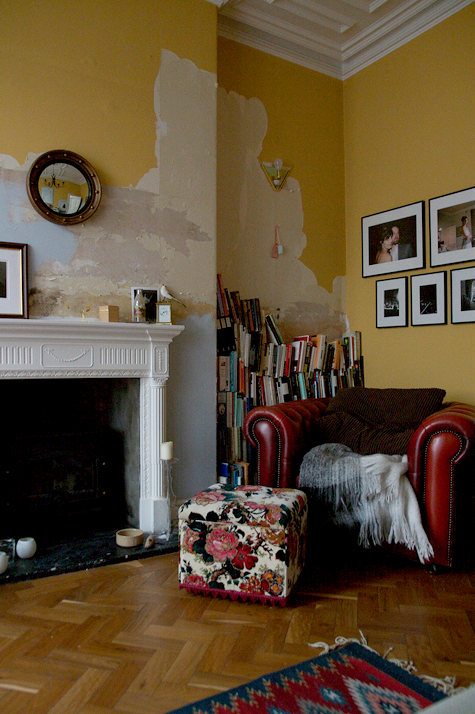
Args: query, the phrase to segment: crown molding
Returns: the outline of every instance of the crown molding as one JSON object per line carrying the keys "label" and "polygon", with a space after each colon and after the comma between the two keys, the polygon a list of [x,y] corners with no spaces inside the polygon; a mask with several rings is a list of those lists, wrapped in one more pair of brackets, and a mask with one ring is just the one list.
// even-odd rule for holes
{"label": "crown molding", "polygon": [[279,38],[272,34],[225,16],[218,16],[218,36],[232,40],[312,70],[320,72],[338,79],[342,79],[340,52],[335,51],[332,58],[327,48],[320,51],[306,47],[299,43]]}
{"label": "crown molding", "polygon": [[[270,13],[271,4],[268,0],[259,7],[253,4],[247,5],[246,0],[207,0],[218,6],[218,35],[265,52],[269,54],[341,80],[348,78],[425,32],[473,2],[468,0],[406,0],[382,14],[348,39],[351,29],[345,35],[344,26],[339,34],[330,30],[313,35],[307,27],[299,30],[299,26]],[[373,0],[368,9],[373,12],[384,6],[386,0]],[[336,14],[338,3],[334,3]]]}
{"label": "crown molding", "polygon": [[431,0],[426,0],[399,13],[395,12],[385,18],[384,22],[376,23],[342,46],[341,63],[341,72],[343,80],[350,77],[417,37],[464,8],[471,4],[474,0],[446,0],[442,2]]}

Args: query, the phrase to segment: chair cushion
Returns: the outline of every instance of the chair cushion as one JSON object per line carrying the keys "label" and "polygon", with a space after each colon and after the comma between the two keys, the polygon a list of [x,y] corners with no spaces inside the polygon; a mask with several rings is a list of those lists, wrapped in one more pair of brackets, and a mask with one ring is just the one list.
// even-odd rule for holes
{"label": "chair cushion", "polygon": [[329,404],[326,412],[318,421],[322,443],[341,443],[349,447],[353,452],[363,455],[379,453],[404,455],[407,451],[411,436],[425,418],[441,408],[445,394],[444,390],[436,388],[402,389],[392,388],[382,389],[355,387],[339,390]]}

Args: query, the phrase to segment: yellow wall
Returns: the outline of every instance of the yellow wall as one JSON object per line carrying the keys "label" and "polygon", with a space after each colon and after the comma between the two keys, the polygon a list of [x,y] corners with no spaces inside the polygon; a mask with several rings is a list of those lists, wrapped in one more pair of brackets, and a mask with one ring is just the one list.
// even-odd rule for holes
{"label": "yellow wall", "polygon": [[[361,279],[360,216],[472,186],[475,146],[473,139],[474,95],[475,4],[473,4],[343,83],[230,41],[219,40],[219,85],[248,97],[259,97],[266,109],[269,123],[261,158],[272,161],[277,155],[294,165],[292,174],[301,185],[307,247],[301,257],[323,286],[330,290],[334,276],[345,274],[345,208],[346,204],[346,247],[347,305],[351,328],[362,330],[368,386],[413,386],[433,384],[447,388],[448,397],[475,400],[473,324],[376,330],[375,325],[375,278]],[[190,59],[201,69],[216,73],[216,7],[202,0],[23,0],[2,3],[2,26],[6,40],[0,43],[0,69],[4,99],[0,116],[1,153],[13,156],[23,165],[28,154],[65,147],[84,155],[96,168],[104,185],[125,186],[136,183],[155,164],[156,122],[153,87],[159,68],[162,47]]]}
{"label": "yellow wall", "polygon": [[1,3],[1,20],[4,40],[0,43],[0,67],[3,93],[0,126],[3,153],[13,156],[23,165],[28,152],[41,153],[52,148],[67,148],[85,156],[99,172],[102,184],[122,186],[136,183],[151,166],[155,165],[156,118],[153,103],[153,87],[160,65],[162,47],[189,59],[202,69],[216,73],[216,7],[204,0],[78,0],[22,0]]}
{"label": "yellow wall", "polygon": [[[450,268],[467,267],[464,263],[430,269],[428,199],[474,186],[475,144],[474,138],[475,96],[475,3],[344,82],[347,260],[347,307],[351,328],[362,330],[367,386],[379,387],[392,386],[401,387],[438,386],[446,389],[448,399],[475,401],[475,324],[450,325],[450,294],[448,301],[448,325],[379,329],[375,327],[375,278],[361,278],[361,217],[420,200],[426,201],[426,269],[412,272],[416,274],[445,269],[450,286]],[[383,278],[403,275],[394,273]]]}
{"label": "yellow wall", "polygon": [[[174,309],[174,321],[185,323],[185,330],[170,347],[170,376],[166,390],[174,397],[167,400],[167,438],[174,441],[180,464],[177,468],[178,496],[186,497],[209,484],[215,451],[215,327],[216,201],[216,52],[217,8],[204,0],[0,0],[0,234],[6,240],[28,244],[30,317],[56,316],[79,319],[83,311],[96,320],[100,304],[119,305],[119,320],[131,320],[130,287],[135,286],[156,287],[165,282],[175,294],[183,295],[186,306]],[[57,148],[69,149],[85,157],[95,167],[104,190],[99,210],[87,222],[71,226],[55,225],[41,218],[30,205],[25,188],[26,173],[35,155]],[[138,478],[130,487],[131,523],[138,524]],[[133,477],[137,468],[133,449],[127,468]]]}
{"label": "yellow wall", "polygon": [[218,84],[229,92],[234,91],[248,98],[257,97],[263,102],[268,118],[268,129],[264,141],[260,159],[271,162],[279,156],[285,164],[294,166],[290,175],[297,179],[301,187],[304,219],[303,231],[307,238],[307,246],[300,259],[314,272],[319,284],[331,292],[333,279],[345,273],[344,197],[342,83],[337,80],[232,41],[220,38],[218,42]]}

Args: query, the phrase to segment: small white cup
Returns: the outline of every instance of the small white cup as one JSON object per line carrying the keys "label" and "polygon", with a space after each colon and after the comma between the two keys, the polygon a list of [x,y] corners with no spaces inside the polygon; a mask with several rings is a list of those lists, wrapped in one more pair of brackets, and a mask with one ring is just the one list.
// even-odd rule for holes
{"label": "small white cup", "polygon": [[25,559],[33,557],[36,552],[37,547],[36,542],[33,537],[26,537],[18,539],[16,546],[16,552],[19,558]]}
{"label": "small white cup", "polygon": [[2,551],[0,551],[0,574],[1,574],[6,571],[6,570],[8,566],[8,557],[6,553]]}

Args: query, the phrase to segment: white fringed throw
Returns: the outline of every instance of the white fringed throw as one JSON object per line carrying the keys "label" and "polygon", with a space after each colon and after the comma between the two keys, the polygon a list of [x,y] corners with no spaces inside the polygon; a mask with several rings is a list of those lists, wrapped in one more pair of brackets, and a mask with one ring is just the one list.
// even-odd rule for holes
{"label": "white fringed throw", "polygon": [[417,498],[407,477],[407,456],[378,454],[365,456],[357,455],[343,444],[323,444],[312,449],[304,456],[299,477],[299,487],[309,489],[332,506],[335,523],[348,525],[359,524],[359,542],[366,547],[372,544],[378,545],[383,542],[404,544],[408,548],[416,551],[421,562],[428,561],[434,552],[423,528]]}

